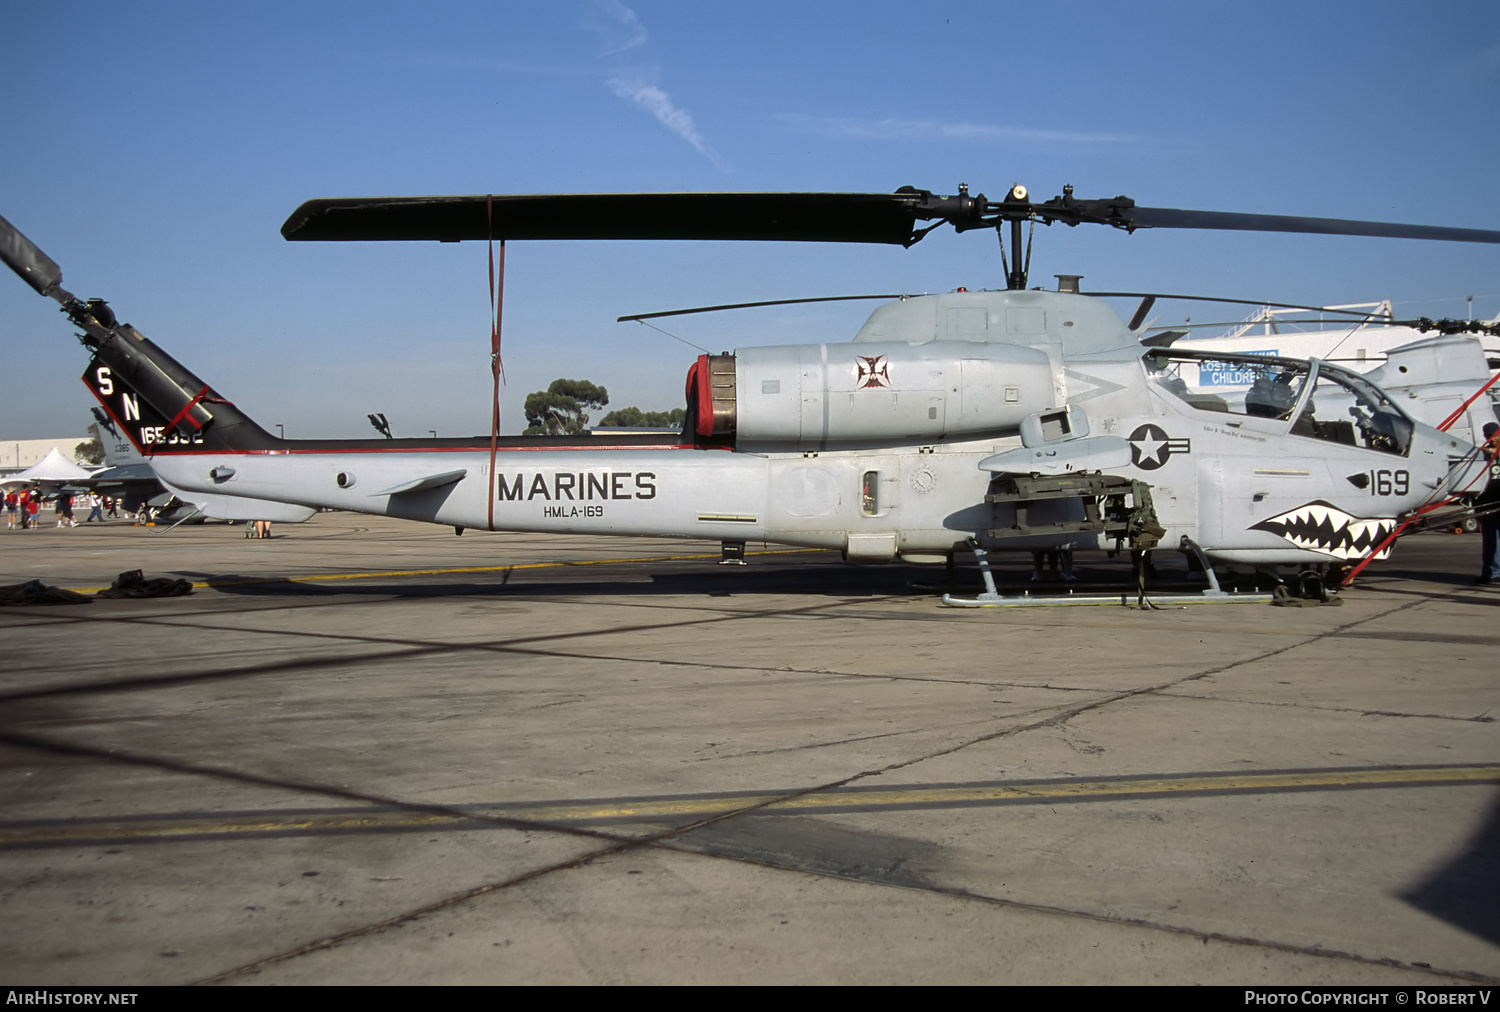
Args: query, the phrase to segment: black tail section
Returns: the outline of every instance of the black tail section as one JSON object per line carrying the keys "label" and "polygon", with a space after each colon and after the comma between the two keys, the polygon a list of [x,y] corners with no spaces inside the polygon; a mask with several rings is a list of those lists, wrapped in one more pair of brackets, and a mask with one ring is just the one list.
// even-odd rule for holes
{"label": "black tail section", "polygon": [[216,393],[210,387],[128,324],[119,323],[107,303],[97,299],[82,301],[61,286],[62,274],[57,264],[5,219],[0,217],[0,259],[39,293],[57,301],[71,321],[81,329],[80,339],[95,355],[83,379],[122,430],[142,453],[183,451],[192,449],[225,450],[272,449],[282,445]]}
{"label": "black tail section", "polygon": [[[116,424],[143,454],[206,450],[240,451],[274,449],[282,443],[266,432],[196,376],[128,324],[116,324],[106,329],[98,325],[96,312],[92,327],[85,326],[86,340],[95,352],[82,378]],[[102,338],[93,331],[104,331]]]}
{"label": "black tail section", "polygon": [[148,452],[145,448],[202,444],[202,433],[189,437],[174,431],[167,433],[167,419],[148,403],[143,403],[138,392],[128,386],[123,378],[115,374],[115,370],[97,357],[93,357],[81,378],[104,408],[95,410],[107,420],[110,429],[122,435],[140,452]]}
{"label": "black tail section", "polygon": [[[284,440],[275,438],[129,324],[119,323],[107,303],[97,299],[81,300],[63,287],[60,267],[4,218],[0,216],[0,259],[39,293],[58,302],[93,355],[82,379],[107,411],[108,424],[146,456],[178,453],[282,451],[295,452],[483,449],[497,444],[491,437],[478,436],[455,439],[391,439],[365,440]],[[538,448],[577,443],[577,437],[506,437],[498,437],[498,445]],[[644,447],[677,446],[677,438],[653,435],[613,437],[610,444]]]}

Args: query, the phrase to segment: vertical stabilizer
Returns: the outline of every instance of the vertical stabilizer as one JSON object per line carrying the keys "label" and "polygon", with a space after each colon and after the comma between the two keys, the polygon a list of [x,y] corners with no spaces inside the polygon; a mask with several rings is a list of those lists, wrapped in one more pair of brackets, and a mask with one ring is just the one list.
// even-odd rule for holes
{"label": "vertical stabilizer", "polygon": [[114,324],[111,313],[108,328],[98,327],[105,334],[97,335],[92,327],[85,329],[95,352],[82,378],[103,407],[114,427],[141,454],[212,449],[231,451],[274,449],[281,443],[129,324]]}

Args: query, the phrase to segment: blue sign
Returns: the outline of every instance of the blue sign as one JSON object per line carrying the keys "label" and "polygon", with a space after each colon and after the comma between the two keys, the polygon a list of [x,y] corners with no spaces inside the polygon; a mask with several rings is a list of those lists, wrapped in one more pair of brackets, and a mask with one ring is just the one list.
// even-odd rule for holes
{"label": "blue sign", "polygon": [[[1198,387],[1216,387],[1249,386],[1262,375],[1262,370],[1240,363],[1203,361],[1199,363]],[[1238,354],[1274,357],[1279,354],[1276,349],[1235,352]]]}

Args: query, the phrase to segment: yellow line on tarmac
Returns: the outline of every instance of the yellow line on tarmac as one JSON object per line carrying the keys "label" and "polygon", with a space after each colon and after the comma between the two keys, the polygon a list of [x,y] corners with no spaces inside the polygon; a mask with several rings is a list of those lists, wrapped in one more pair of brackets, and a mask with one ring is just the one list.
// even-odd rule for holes
{"label": "yellow line on tarmac", "polygon": [[955,807],[1005,803],[1045,803],[1153,796],[1253,793],[1342,788],[1389,788],[1500,783],[1500,763],[1477,766],[1283,772],[1120,779],[943,785],[820,791],[781,800],[785,793],[687,798],[655,798],[601,803],[598,799],[538,805],[498,805],[475,809],[475,816],[394,810],[244,815],[236,819],[201,817],[76,822],[26,826],[0,826],[0,848],[139,838],[230,837],[243,834],[396,830],[448,826],[482,827],[486,817],[552,824],[637,819],[647,821],[676,817],[699,819],[760,806],[766,813],[814,813],[827,810],[876,811],[916,807]]}
{"label": "yellow line on tarmac", "polygon": [[1059,783],[942,787],[863,792],[859,796],[810,794],[771,806],[772,810],[788,809],[799,810],[834,807],[851,803],[883,807],[914,805],[935,806],[1016,800],[1057,801],[1151,794],[1193,794],[1213,792],[1257,793],[1299,789],[1367,786],[1388,788],[1412,785],[1454,785],[1467,783],[1500,782],[1500,764],[1462,768],[1442,767],[1393,770],[1363,770],[1115,780],[1091,780]]}
{"label": "yellow line on tarmac", "polygon": [[[720,558],[718,553],[581,560],[484,566],[346,573],[334,573],[225,580],[196,581],[191,585],[195,589],[204,589],[264,584],[276,584],[456,574],[497,572],[602,565],[701,560]],[[746,556],[759,556],[810,553],[829,550],[798,548],[747,552]],[[105,587],[66,588],[76,593],[93,594],[109,588]]]}
{"label": "yellow line on tarmac", "polygon": [[763,804],[769,812],[859,808],[869,810],[915,806],[940,807],[1013,801],[1061,801],[1152,794],[1227,792],[1255,793],[1297,789],[1367,786],[1384,787],[1500,782],[1500,764],[1460,768],[1446,767],[1211,776],[1116,780],[1102,779],[1019,784],[924,786],[878,790],[819,791],[776,802],[776,795],[651,800],[592,808],[586,803],[504,810],[506,816],[540,821],[591,820],[682,815],[707,816]]}
{"label": "yellow line on tarmac", "polygon": [[429,827],[473,821],[452,816],[394,811],[387,813],[336,814],[330,813],[277,817],[273,811],[260,818],[231,821],[218,821],[210,819],[145,820],[122,822],[94,822],[82,824],[35,827],[0,828],[0,847],[64,843],[86,840],[122,840],[141,837],[164,838],[183,836],[232,836],[244,834],[349,831]]}

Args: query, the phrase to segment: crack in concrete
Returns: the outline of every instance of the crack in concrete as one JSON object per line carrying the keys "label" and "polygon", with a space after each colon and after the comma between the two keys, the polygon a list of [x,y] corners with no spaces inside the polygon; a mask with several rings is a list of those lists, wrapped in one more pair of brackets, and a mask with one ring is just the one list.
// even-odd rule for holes
{"label": "crack in concrete", "polygon": [[1401,718],[1428,719],[1483,723],[1491,723],[1496,721],[1495,717],[1486,712],[1474,716],[1377,710],[1328,704],[1251,700],[1226,696],[1215,696],[1181,692],[1163,691],[1154,694],[1166,698],[1201,700],[1207,702],[1219,702],[1241,705],[1276,707],[1327,712],[1355,713],[1364,716],[1381,716]]}
{"label": "crack in concrete", "polygon": [[[374,803],[407,810],[459,816],[514,828],[593,838],[606,845],[589,853],[481,886],[348,932],[325,937],[195,982],[214,983],[339,944],[501,890],[506,889],[619,852],[648,846],[701,854],[671,842],[686,834],[808,795],[833,789],[961,751],[974,745],[1043,728],[1061,726],[1077,716],[1136,696],[1167,693],[1171,688],[1275,657],[1421,604],[1425,599],[1406,602],[1298,641],[1152,685],[1108,693],[1102,698],[1067,708],[1047,718],[996,730],[919,756],[858,773],[835,781],[784,794],[640,839],[593,830],[465,812],[445,806],[409,802],[315,783],[301,783],[218,768],[207,768],[168,759],[74,745],[0,730],[0,743],[164,768],[188,774],[221,777],[258,785]],[[1467,971],[1420,966],[1395,960],[1243,936],[1234,936],[1138,918],[1015,900],[929,884],[881,882],[894,888],[915,888],[999,906],[1183,935],[1197,939],[1396,968],[1436,976],[1498,984],[1500,979]],[[806,609],[753,612],[690,621],[598,631],[602,634],[692,626],[737,619],[806,614],[850,604],[843,601]],[[501,644],[429,644],[419,641],[413,650],[384,652],[373,659],[398,658],[439,651],[517,649]],[[124,687],[117,683],[112,686],[73,686],[54,691],[0,695],[0,700]],[[705,855],[715,859],[743,861],[769,868],[837,878],[836,874],[719,855]],[[391,643],[377,638],[295,633],[345,642],[352,640]],[[130,680],[129,687],[147,687],[192,679],[170,678],[164,681]],[[314,666],[350,663],[348,655],[318,661]],[[518,641],[522,643],[579,635],[571,633]],[[244,673],[244,669],[213,675],[229,678]]]}
{"label": "crack in concrete", "polygon": [[[343,664],[356,665],[466,652],[528,653],[523,644],[618,634],[647,633],[753,619],[793,616],[844,605],[845,601],[797,609],[785,609],[717,615],[706,618],[550,634],[515,639],[457,643],[296,630],[245,628],[241,627],[164,621],[153,618],[102,619],[144,625],[161,625],[205,631],[241,633],[385,646],[395,649],[269,663],[212,671],[197,671],[151,678],[127,678],[0,693],[0,703],[95,692],[122,691],[249,676],[311,670]],[[575,656],[567,652],[530,650],[543,656]]]}
{"label": "crack in concrete", "polygon": [[1472,971],[1443,968],[1398,960],[1391,957],[1375,957],[1343,951],[1210,931],[1143,918],[1129,917],[1103,912],[1000,897],[932,883],[865,878],[821,870],[812,870],[751,858],[710,854],[666,844],[655,844],[659,848],[735,861],[770,869],[938,894],[1028,912],[1082,919],[1113,926],[1137,928],[1184,936],[1207,942],[1215,942],[1270,950],[1305,956],[1338,960],[1405,970],[1432,976],[1490,984],[1500,984],[1500,978]]}

